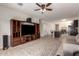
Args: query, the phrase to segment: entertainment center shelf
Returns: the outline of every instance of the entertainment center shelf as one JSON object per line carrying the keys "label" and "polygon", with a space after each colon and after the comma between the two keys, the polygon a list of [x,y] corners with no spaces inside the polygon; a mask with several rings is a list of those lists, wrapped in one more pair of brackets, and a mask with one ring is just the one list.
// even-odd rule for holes
{"label": "entertainment center shelf", "polygon": [[16,20],[15,19],[11,19],[10,26],[11,24],[10,28],[11,26],[10,30],[11,28],[11,46],[15,46],[20,45],[24,43],[26,43],[30,41],[35,40],[39,38],[40,38],[40,30],[39,26],[41,26],[37,23],[29,22]]}

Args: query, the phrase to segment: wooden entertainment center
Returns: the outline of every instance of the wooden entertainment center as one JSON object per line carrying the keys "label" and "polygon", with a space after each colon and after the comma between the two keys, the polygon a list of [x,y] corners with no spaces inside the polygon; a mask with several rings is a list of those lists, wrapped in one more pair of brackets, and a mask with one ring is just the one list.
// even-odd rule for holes
{"label": "wooden entertainment center", "polygon": [[32,23],[30,24],[34,24],[35,30],[34,34],[26,35],[20,35],[22,34],[21,29],[21,25],[24,21],[24,23],[29,23],[25,21],[14,20],[16,19],[11,19],[10,25],[12,26],[10,26],[11,32],[11,46],[15,46],[20,45],[27,42],[38,39],[39,37],[40,39],[40,30],[39,26],[41,26],[37,23],[30,22]]}

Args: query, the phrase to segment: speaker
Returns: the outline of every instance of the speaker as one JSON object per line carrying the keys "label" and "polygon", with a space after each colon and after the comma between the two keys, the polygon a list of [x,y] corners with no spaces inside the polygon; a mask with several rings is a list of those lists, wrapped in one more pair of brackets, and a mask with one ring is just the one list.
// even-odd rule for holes
{"label": "speaker", "polygon": [[28,22],[32,22],[32,19],[31,18],[27,18],[26,21]]}
{"label": "speaker", "polygon": [[55,31],[54,34],[55,38],[59,38],[60,36],[60,32],[59,31]]}
{"label": "speaker", "polygon": [[74,20],[73,25],[74,27],[78,27],[78,20]]}
{"label": "speaker", "polygon": [[3,35],[3,50],[8,49],[8,35]]}

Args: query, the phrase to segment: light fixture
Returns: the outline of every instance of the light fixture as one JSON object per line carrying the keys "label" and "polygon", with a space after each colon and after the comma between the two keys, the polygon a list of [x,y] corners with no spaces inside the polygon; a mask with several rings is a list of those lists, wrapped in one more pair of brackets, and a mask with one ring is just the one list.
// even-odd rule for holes
{"label": "light fixture", "polygon": [[41,8],[39,9],[35,9],[35,11],[41,11],[42,13],[42,14],[46,11],[52,11],[54,9],[48,7],[53,3],[41,4],[37,3],[35,4]]}
{"label": "light fixture", "polygon": [[42,13],[42,14],[47,10],[45,9],[40,9],[40,10]]}
{"label": "light fixture", "polygon": [[63,22],[67,21],[65,20],[67,19],[62,19]]}

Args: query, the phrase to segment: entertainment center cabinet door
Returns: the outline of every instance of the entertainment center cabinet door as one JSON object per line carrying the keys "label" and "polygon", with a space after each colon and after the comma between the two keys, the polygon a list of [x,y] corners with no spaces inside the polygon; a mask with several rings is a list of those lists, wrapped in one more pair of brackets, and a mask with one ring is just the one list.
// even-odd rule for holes
{"label": "entertainment center cabinet door", "polygon": [[21,43],[24,43],[23,37],[21,37]]}
{"label": "entertainment center cabinet door", "polygon": [[20,28],[21,22],[19,20],[11,19],[10,23],[10,27],[11,33],[10,31],[11,35],[10,33],[11,37],[11,44],[12,46],[16,46],[21,44],[21,39],[20,41],[21,38],[20,37],[21,31],[20,33]]}
{"label": "entertainment center cabinet door", "polygon": [[35,24],[35,33],[36,39],[40,38],[40,25],[39,24]]}
{"label": "entertainment center cabinet door", "polygon": [[31,39],[32,37],[32,40],[34,40],[36,39],[35,35],[36,34],[32,35]]}
{"label": "entertainment center cabinet door", "polygon": [[21,44],[20,39],[18,36],[17,38],[13,38],[13,42],[12,46],[16,46]]}
{"label": "entertainment center cabinet door", "polygon": [[26,40],[31,41],[31,36],[26,38],[28,39]]}
{"label": "entertainment center cabinet door", "polygon": [[24,37],[21,37],[21,43],[26,43],[27,41],[26,42],[26,37],[22,36]]}

